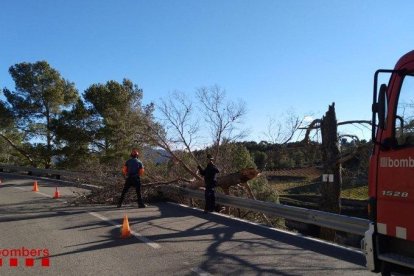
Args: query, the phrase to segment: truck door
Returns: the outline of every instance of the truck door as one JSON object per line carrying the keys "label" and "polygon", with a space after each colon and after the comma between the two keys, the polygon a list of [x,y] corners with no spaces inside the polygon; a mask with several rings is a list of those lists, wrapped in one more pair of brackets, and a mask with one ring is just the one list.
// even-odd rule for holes
{"label": "truck door", "polygon": [[389,107],[386,128],[381,139],[386,146],[381,147],[379,152],[377,186],[377,232],[389,238],[390,243],[379,248],[386,248],[397,253],[401,253],[400,245],[407,240],[414,241],[414,62],[404,65],[410,73],[395,76],[389,87],[388,96]]}

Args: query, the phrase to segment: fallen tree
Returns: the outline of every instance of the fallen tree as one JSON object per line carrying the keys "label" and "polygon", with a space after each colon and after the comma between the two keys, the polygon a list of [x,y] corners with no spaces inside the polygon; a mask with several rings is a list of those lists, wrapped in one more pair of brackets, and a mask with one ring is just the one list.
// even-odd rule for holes
{"label": "fallen tree", "polygon": [[[217,178],[217,186],[223,189],[223,190],[227,190],[232,186],[234,186],[243,183],[247,183],[247,181],[251,180],[258,176],[259,175],[259,171],[253,168],[246,168],[244,169],[243,169],[238,172],[228,174]],[[203,180],[197,180],[184,185],[188,188],[193,189],[197,189],[205,186]]]}
{"label": "fallen tree", "polygon": [[[207,152],[212,154],[223,175],[218,177],[218,190],[230,195],[230,187],[237,187],[242,189],[249,198],[255,199],[254,193],[246,182],[259,176],[259,171],[253,168],[242,168],[255,166],[249,155],[245,157],[240,150],[226,152],[235,140],[243,136],[243,131],[236,126],[241,124],[245,109],[244,102],[226,101],[224,91],[217,86],[200,88],[196,93],[199,104],[195,108],[189,97],[177,92],[165,99],[157,106],[162,116],[157,123],[151,116],[144,116],[141,121],[145,127],[138,129],[140,142],[160,149],[167,159],[166,170],[159,172],[156,166],[151,170],[146,168],[146,177],[143,181],[143,195],[147,195],[159,185],[177,185],[193,189],[203,189],[205,180],[197,173],[197,166],[202,165],[204,159]],[[98,191],[94,191],[87,199],[92,203],[115,203],[121,193],[123,181],[120,177],[116,184],[111,184]],[[200,140],[199,123],[204,121],[203,128],[210,129],[211,144],[201,152],[196,146],[206,142]],[[135,193],[131,192],[124,202],[134,200]],[[229,212],[228,207],[224,211]],[[250,165],[246,160],[251,161]]]}
{"label": "fallen tree", "polygon": [[[89,195],[83,196],[84,200],[81,202],[88,203],[102,204],[107,203],[115,203],[121,193],[124,182],[123,178],[119,177],[114,181],[107,183],[101,188],[94,188]],[[253,168],[247,168],[234,173],[225,175],[218,178],[218,187],[223,189],[224,193],[228,194],[230,187],[241,184],[245,187],[248,187],[246,182],[253,179],[259,175],[259,171]],[[204,187],[204,183],[201,179],[193,180],[178,178],[173,180],[165,181],[149,182],[141,184],[143,189],[150,189],[162,185],[176,185],[192,189],[200,189]],[[126,198],[125,202],[135,202],[135,193],[132,191],[128,193],[130,196]],[[248,190],[250,190],[249,194],[253,195],[249,187]]]}

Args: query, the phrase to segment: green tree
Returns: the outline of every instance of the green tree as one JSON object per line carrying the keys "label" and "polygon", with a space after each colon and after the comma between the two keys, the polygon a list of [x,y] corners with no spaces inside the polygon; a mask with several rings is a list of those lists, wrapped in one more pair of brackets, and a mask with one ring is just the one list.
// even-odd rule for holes
{"label": "green tree", "polygon": [[[246,147],[241,144],[237,143],[224,143],[219,150],[219,154],[217,158],[217,164],[221,171],[221,175],[236,172],[242,169],[247,168],[256,168],[255,164],[252,157]],[[207,150],[210,151],[211,149]]]}
{"label": "green tree", "polygon": [[18,152],[14,150],[17,146],[20,150],[22,147],[22,141],[21,136],[18,132],[14,127],[14,120],[12,112],[8,109],[5,102],[0,101],[0,137],[4,138],[0,140],[0,163],[4,163],[11,164],[18,163],[19,157]]}
{"label": "green tree", "polygon": [[13,127],[14,123],[14,119],[13,114],[9,108],[7,107],[6,103],[0,100],[0,115],[1,113],[0,120],[0,130],[2,130]]}
{"label": "green tree", "polygon": [[90,145],[92,145],[94,138],[94,131],[95,127],[92,118],[91,113],[85,106],[82,100],[78,98],[78,100],[71,110],[67,110],[63,111],[60,117],[53,121],[55,133],[56,133],[56,139],[59,145],[59,150],[57,151],[58,161],[58,166],[65,168],[75,168],[83,163],[86,158],[91,159],[91,154]]}
{"label": "green tree", "polygon": [[140,134],[144,126],[142,121],[152,117],[152,105],[144,106],[142,104],[143,90],[125,78],[121,84],[115,81],[109,81],[105,84],[93,84],[85,91],[84,96],[86,102],[89,106],[95,127],[94,131],[95,137],[93,147],[101,153],[101,161],[110,163],[113,162],[117,163],[121,162],[133,147],[137,147],[141,148],[145,143],[145,141]]}
{"label": "green tree", "polygon": [[[31,161],[33,165],[36,165],[32,155],[48,169],[51,165],[52,157],[54,156],[56,147],[55,140],[55,134],[52,127],[52,120],[57,118],[65,108],[76,102],[78,94],[74,84],[62,78],[59,72],[51,67],[46,61],[40,61],[35,63],[29,63],[23,62],[10,67],[9,72],[15,83],[15,92],[4,87],[3,92],[7,100],[8,105],[8,109],[13,115],[16,129],[23,134],[24,142],[32,144],[34,140],[37,143],[29,147],[30,154],[26,153],[25,156]],[[17,144],[14,148],[18,149]]]}
{"label": "green tree", "polygon": [[264,170],[266,167],[267,154],[265,152],[259,151],[255,151],[253,155],[254,157],[254,161],[256,165],[259,170]]}

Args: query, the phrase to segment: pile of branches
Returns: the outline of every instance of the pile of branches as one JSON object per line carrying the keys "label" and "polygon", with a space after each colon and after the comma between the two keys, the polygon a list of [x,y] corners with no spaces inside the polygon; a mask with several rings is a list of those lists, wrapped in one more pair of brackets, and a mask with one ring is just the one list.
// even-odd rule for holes
{"label": "pile of branches", "polygon": [[[76,204],[117,204],[123,188],[125,180],[121,177],[111,177],[109,182],[105,181],[107,183],[101,183],[102,186],[98,188],[92,188],[90,193],[77,194],[79,195],[73,203]],[[161,185],[176,185],[192,189],[199,189],[204,187],[204,181],[196,180],[191,181],[183,179],[175,179],[167,182],[151,182],[143,183],[141,190],[143,199],[148,202],[160,198],[156,188]],[[238,172],[222,176],[218,178],[218,186],[222,188],[227,195],[230,187],[240,183],[244,183],[254,178],[258,175],[258,170],[247,168]],[[128,192],[123,203],[126,204],[133,204],[137,202],[135,188],[131,187]]]}

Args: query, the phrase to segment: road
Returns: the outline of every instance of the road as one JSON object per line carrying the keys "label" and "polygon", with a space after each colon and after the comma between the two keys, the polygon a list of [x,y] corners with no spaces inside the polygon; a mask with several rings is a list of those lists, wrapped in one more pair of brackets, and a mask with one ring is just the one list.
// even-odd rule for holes
{"label": "road", "polygon": [[[140,209],[130,206],[118,209],[113,206],[72,206],[70,202],[75,193],[82,192],[82,189],[49,180],[37,179],[40,192],[32,192],[34,178],[0,173],[0,251],[1,264],[0,275],[209,275],[374,275],[365,270],[363,255],[359,252],[297,235],[248,223],[217,214],[204,214],[199,210],[170,203],[159,203]],[[124,214],[128,215],[130,225],[134,236],[128,239],[121,239],[119,226],[122,222]],[[52,199],[57,184],[62,198]],[[12,253],[21,255],[12,257]],[[33,255],[27,257],[28,252]]]}

